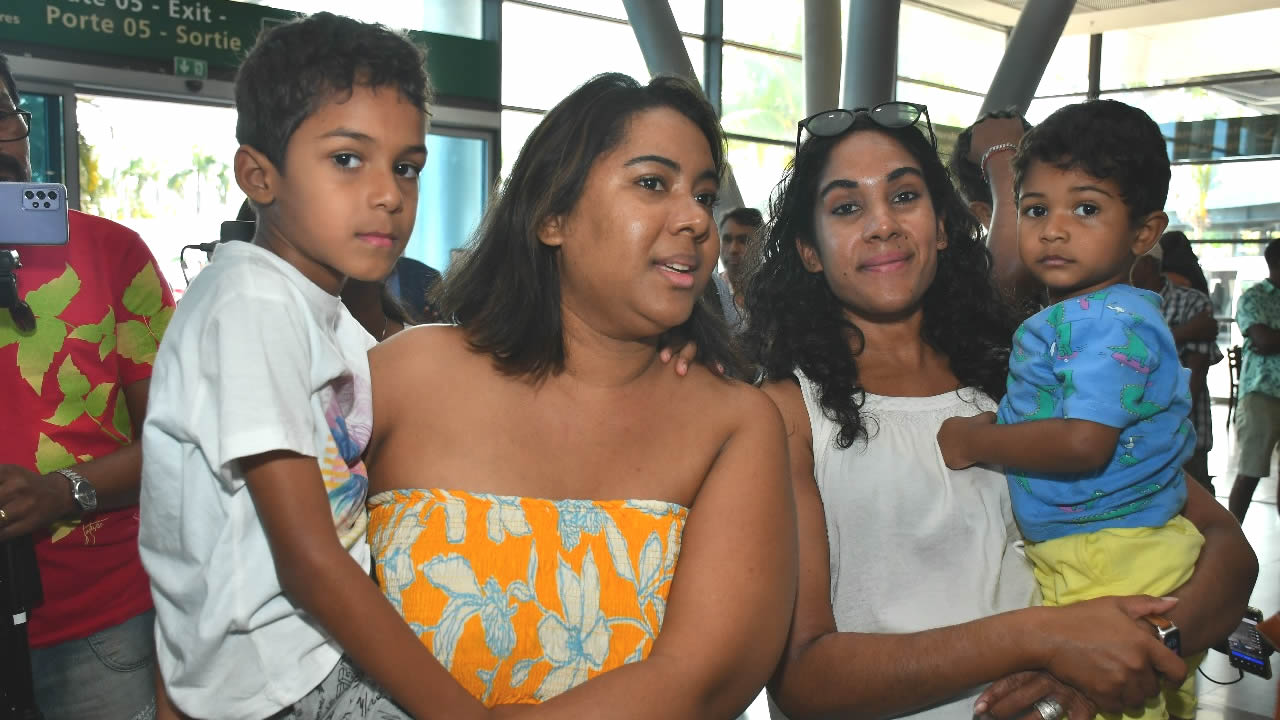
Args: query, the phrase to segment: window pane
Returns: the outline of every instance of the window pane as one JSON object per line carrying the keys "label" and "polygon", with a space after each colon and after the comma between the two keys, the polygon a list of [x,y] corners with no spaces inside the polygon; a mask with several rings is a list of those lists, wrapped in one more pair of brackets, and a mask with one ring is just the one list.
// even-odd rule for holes
{"label": "window pane", "polygon": [[[539,0],[540,4],[570,9],[626,21],[627,17],[622,0]],[[678,27],[682,32],[702,35],[705,27],[705,0],[670,0],[670,5]]]}
{"label": "window pane", "polygon": [[[730,140],[728,144],[728,159],[731,166],[745,206],[758,208],[768,217],[768,200],[774,188],[781,178],[786,165],[791,159],[793,152],[791,148],[777,145]],[[725,207],[720,210],[729,210],[734,209]]]}
{"label": "window pane", "polygon": [[488,186],[488,154],[491,141],[486,138],[450,136],[433,133],[428,135],[427,142],[429,159],[419,181],[419,201],[414,230],[405,251],[405,256],[422,262],[442,272],[449,266],[452,249],[464,247],[478,225],[485,206]]}
{"label": "window pane", "polygon": [[1206,165],[1179,165],[1173,167],[1169,196],[1165,206],[1170,215],[1170,228],[1182,230],[1192,239],[1265,238],[1269,234],[1280,235],[1280,160]]}
{"label": "window pane", "polygon": [[930,118],[933,124],[952,127],[963,128],[974,122],[979,114],[983,100],[980,96],[966,94],[903,81],[898,81],[897,86],[897,99],[927,105]]}
{"label": "window pane", "polygon": [[723,28],[723,37],[728,40],[799,54],[803,48],[803,21],[804,9],[802,0],[730,0],[724,3]]}
{"label": "window pane", "polygon": [[1065,106],[1086,101],[1084,94],[1079,96],[1039,99],[1033,100],[1030,104],[1026,116],[1027,121],[1033,125],[1039,124],[1052,113]]}
{"label": "window pane", "polygon": [[38,182],[64,183],[63,142],[63,96],[34,93],[25,93],[21,96],[19,107],[30,112],[29,142],[31,169],[31,181]]}
{"label": "window pane", "polygon": [[[236,150],[235,109],[103,96],[77,95],[77,118],[80,137],[80,208],[88,213],[115,220],[138,232],[156,257],[159,268],[177,294],[186,287],[179,261],[182,246],[219,240],[221,222],[235,218],[244,197],[234,180],[231,165]],[[188,251],[185,255],[191,278],[206,259],[199,251]],[[182,128],[183,132],[156,132],[156,128]]]}
{"label": "window pane", "polygon": [[1225,117],[1246,117],[1260,115],[1257,110],[1206,88],[1178,88],[1166,90],[1154,90],[1114,93],[1104,93],[1102,97],[1117,100],[1142,109],[1158,123]]}
{"label": "window pane", "polygon": [[544,116],[541,114],[507,110],[502,110],[501,115],[501,179],[509,178],[512,167],[527,138],[541,121]]}
{"label": "window pane", "polygon": [[1210,76],[1280,68],[1280,46],[1275,41],[1275,29],[1280,26],[1280,8],[1103,33],[1101,80],[1103,89],[1160,85]]}
{"label": "window pane", "polygon": [[1090,40],[1088,35],[1072,35],[1060,37],[1036,92],[1037,96],[1080,92],[1084,93],[1088,91],[1088,65]]}
{"label": "window pane", "polygon": [[901,76],[979,92],[986,92],[1003,55],[1005,47],[1005,34],[999,31],[903,3],[900,13],[897,73]]}
{"label": "window pane", "polygon": [[803,73],[801,61],[760,52],[726,46],[723,51],[722,124],[727,132],[784,140],[794,140],[796,124],[803,116]]}
{"label": "window pane", "polygon": [[[632,29],[626,25],[507,2],[503,4],[502,101],[504,105],[546,110],[550,108],[582,83],[599,73],[614,71],[625,73],[641,81],[647,80],[649,74]],[[702,81],[703,41],[685,37],[684,43],[698,79]]]}

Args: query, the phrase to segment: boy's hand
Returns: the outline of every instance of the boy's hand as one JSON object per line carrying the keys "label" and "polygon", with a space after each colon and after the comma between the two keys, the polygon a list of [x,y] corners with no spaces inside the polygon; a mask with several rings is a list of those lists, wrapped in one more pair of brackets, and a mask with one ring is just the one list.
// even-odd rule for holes
{"label": "boy's hand", "polygon": [[942,423],[937,436],[937,441],[944,460],[948,468],[955,470],[965,469],[977,463],[981,459],[973,457],[970,451],[972,445],[971,434],[975,429],[991,425],[995,422],[996,416],[994,412],[986,412],[970,417],[950,417]]}

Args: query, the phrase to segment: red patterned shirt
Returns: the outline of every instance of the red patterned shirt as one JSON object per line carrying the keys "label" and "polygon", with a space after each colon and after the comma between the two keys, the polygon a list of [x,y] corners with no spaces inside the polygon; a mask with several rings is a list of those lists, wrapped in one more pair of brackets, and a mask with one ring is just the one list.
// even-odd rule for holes
{"label": "red patterned shirt", "polygon": [[[11,464],[46,473],[110,454],[134,440],[123,388],[150,377],[158,342],[173,312],[174,300],[149,251],[136,232],[107,220],[71,211],[69,244],[62,246],[20,246],[19,292],[36,315],[36,329],[28,334],[18,331],[8,310],[0,309],[0,396],[6,398],[0,416],[0,464]],[[30,614],[30,646],[43,647],[86,636],[118,624],[151,608],[149,585],[137,554],[138,508],[133,506],[54,525],[35,539],[45,602]]]}

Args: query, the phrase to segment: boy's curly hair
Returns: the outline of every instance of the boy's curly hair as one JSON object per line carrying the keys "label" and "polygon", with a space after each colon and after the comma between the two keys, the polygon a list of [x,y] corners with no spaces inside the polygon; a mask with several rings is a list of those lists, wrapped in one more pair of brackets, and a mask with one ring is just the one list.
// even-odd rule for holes
{"label": "boy's curly hair", "polygon": [[1012,160],[1015,194],[1019,195],[1032,162],[1042,162],[1064,170],[1079,169],[1096,178],[1115,182],[1129,211],[1130,221],[1136,225],[1145,215],[1164,209],[1171,175],[1166,141],[1158,125],[1143,111],[1116,100],[1096,100],[1062,107],[1026,134]]}
{"label": "boy's curly hair", "polygon": [[885,134],[903,146],[921,166],[935,214],[942,220],[948,246],[938,252],[937,273],[923,299],[923,340],[947,357],[952,371],[964,385],[978,388],[996,400],[1003,396],[1011,336],[1018,323],[990,280],[992,260],[978,224],[952,184],[948,172],[928,140],[916,128],[882,128],[860,114],[849,131],[839,137],[810,137],[800,148],[771,197],[771,220],[758,268],[751,278],[746,295],[747,327],[742,343],[750,358],[760,365],[765,379],[789,378],[798,368],[819,387],[819,400],[826,416],[841,426],[835,442],[840,449],[870,437],[861,410],[866,394],[859,381],[858,353],[850,349],[863,343],[862,331],[845,316],[843,305],[830,288],[823,273],[811,273],[803,266],[796,242],[817,246],[815,211],[819,204],[818,185],[834,148],[851,133],[871,131]]}
{"label": "boy's curly hair", "polygon": [[365,23],[325,12],[275,27],[261,34],[236,74],[235,91],[237,110],[236,140],[259,150],[283,173],[285,150],[290,138],[304,120],[335,95],[350,93],[356,84],[373,88],[395,87],[409,102],[425,111],[433,96],[426,70],[424,53],[403,35],[378,24]]}

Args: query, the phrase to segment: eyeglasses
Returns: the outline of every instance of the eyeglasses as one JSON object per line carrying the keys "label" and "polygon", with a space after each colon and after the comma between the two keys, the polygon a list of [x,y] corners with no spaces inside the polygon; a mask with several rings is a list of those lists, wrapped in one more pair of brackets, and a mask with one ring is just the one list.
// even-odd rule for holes
{"label": "eyeglasses", "polygon": [[23,110],[0,110],[0,142],[21,140],[29,136],[31,112]]}
{"label": "eyeglasses", "polygon": [[33,332],[36,327],[36,319],[30,307],[21,297],[18,292],[17,278],[13,270],[22,267],[16,252],[11,250],[0,250],[0,309],[8,309],[15,325],[21,332]]}
{"label": "eyeglasses", "polygon": [[796,150],[799,150],[802,131],[807,130],[810,135],[818,137],[833,137],[841,135],[852,127],[859,115],[866,115],[873,122],[881,127],[894,129],[916,126],[923,117],[931,145],[936,151],[937,139],[928,116],[927,105],[897,101],[889,101],[870,108],[834,109],[815,114],[800,121],[797,126]]}

